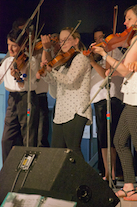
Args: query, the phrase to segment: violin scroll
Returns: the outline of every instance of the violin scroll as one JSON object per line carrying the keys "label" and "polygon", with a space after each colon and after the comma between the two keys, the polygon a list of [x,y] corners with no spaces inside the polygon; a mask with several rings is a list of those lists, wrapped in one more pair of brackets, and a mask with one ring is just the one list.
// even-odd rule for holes
{"label": "violin scroll", "polygon": [[[83,53],[83,55],[88,56],[93,52],[92,45],[91,48],[90,46],[88,50],[84,50]],[[105,48],[107,44],[108,43],[102,42],[98,44],[93,45],[96,46],[101,46]]]}

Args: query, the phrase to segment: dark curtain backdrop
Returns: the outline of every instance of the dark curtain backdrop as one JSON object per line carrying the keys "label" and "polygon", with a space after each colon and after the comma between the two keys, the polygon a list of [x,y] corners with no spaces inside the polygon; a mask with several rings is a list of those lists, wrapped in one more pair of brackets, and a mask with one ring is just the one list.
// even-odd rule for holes
{"label": "dark curtain backdrop", "polygon": [[[123,0],[44,0],[44,1],[40,9],[39,24],[39,30],[43,23],[46,23],[43,29],[42,34],[47,34],[56,32],[58,33],[63,27],[70,26],[74,27],[78,24],[78,20],[82,20],[82,22],[78,29],[81,34],[82,40],[87,47],[92,41],[92,35],[93,29],[99,25],[104,25],[109,28],[111,35],[113,26],[113,16],[114,6],[118,5],[118,12],[117,25],[116,32],[122,32],[126,29],[123,24],[124,20],[124,10],[128,7],[132,5],[137,4],[136,0],[125,1]],[[12,26],[13,21],[20,17],[29,18],[32,14],[40,1],[38,0],[0,0],[0,53],[7,53],[6,37]],[[34,24],[36,21],[37,14],[34,19]]]}

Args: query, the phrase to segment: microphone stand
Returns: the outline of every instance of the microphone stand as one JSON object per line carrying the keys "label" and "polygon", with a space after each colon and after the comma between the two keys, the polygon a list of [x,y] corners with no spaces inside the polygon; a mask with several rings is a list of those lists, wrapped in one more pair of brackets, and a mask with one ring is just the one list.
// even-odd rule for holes
{"label": "microphone stand", "polygon": [[[38,16],[39,18],[39,15],[40,7],[44,0],[40,0],[40,2],[30,18],[27,22],[26,25],[28,25],[27,28],[29,25],[29,62],[28,77],[28,90],[27,105],[28,103],[27,110],[27,136],[26,147],[29,147],[29,130],[30,122],[31,106],[31,66],[32,54],[34,50],[35,43],[36,37],[34,40],[33,47],[32,44],[32,39],[33,25],[31,25],[29,24],[33,22],[32,21],[37,12],[38,12]],[[38,19],[37,20],[37,27],[38,25]],[[25,25],[24,27],[26,28]]]}
{"label": "microphone stand", "polygon": [[32,34],[33,30],[31,26],[29,29],[29,62],[28,77],[28,92],[27,96],[28,94],[27,101],[27,136],[26,147],[29,147],[29,130],[30,126],[29,128],[30,123],[31,107],[31,93],[30,95],[31,91],[31,68],[32,52]]}
{"label": "microphone stand", "polygon": [[107,112],[106,116],[107,122],[107,149],[108,147],[107,152],[108,152],[107,157],[108,170],[109,176],[109,186],[111,189],[112,185],[112,181],[111,183],[112,178],[111,171],[111,144],[110,140],[111,138],[110,131],[111,117],[112,119],[111,114],[111,105],[110,90],[110,79],[108,76],[107,81],[107,87],[106,85],[107,93]]}
{"label": "microphone stand", "polygon": [[40,1],[36,8],[31,16],[27,21],[25,25],[22,30],[22,31],[18,37],[16,41],[17,44],[20,40],[20,39],[24,33],[25,33],[26,29],[30,27],[34,18],[40,7],[44,1],[45,0],[40,0]]}
{"label": "microphone stand", "polygon": [[[87,105],[82,112],[83,113],[85,113],[89,106],[90,108],[91,104],[100,91],[105,87],[107,87],[108,91],[107,96],[107,127],[108,129],[107,128],[108,141],[107,139],[108,143],[108,161],[109,177],[109,186],[112,187],[111,176],[111,152],[110,147],[111,149],[110,144],[110,120],[109,122],[110,118],[110,97],[109,82],[111,78],[112,75],[118,67],[125,57],[129,51],[135,43],[137,41],[137,37],[136,37],[132,44],[131,44],[123,55],[121,59],[119,61],[115,67],[110,73],[104,80],[102,84],[100,85],[98,90],[90,101]],[[130,73],[132,75],[133,72]],[[129,73],[128,75],[129,78]]]}
{"label": "microphone stand", "polygon": [[[110,86],[111,78],[112,77],[108,77],[107,82],[106,88],[107,90],[107,112],[106,116],[107,122],[107,161],[108,171],[109,183],[109,187],[112,188],[112,174],[111,167],[112,169],[111,164],[111,128],[112,116],[111,103],[110,90],[111,84]],[[111,57],[113,56],[113,52],[112,50]]]}
{"label": "microphone stand", "polygon": [[31,16],[28,20],[24,27],[22,33],[24,34],[23,32],[25,32],[25,29],[28,28],[29,25],[29,62],[28,77],[28,94],[27,101],[28,105],[27,110],[27,136],[26,147],[29,147],[29,130],[30,126],[29,128],[30,122],[31,106],[31,68],[32,52],[33,52],[32,49],[35,50],[34,49],[34,45],[33,48],[32,47],[32,38],[33,26],[31,24],[33,19],[37,12],[38,12],[39,15],[39,13],[41,4],[45,1],[44,0],[40,0],[40,1],[37,7]]}

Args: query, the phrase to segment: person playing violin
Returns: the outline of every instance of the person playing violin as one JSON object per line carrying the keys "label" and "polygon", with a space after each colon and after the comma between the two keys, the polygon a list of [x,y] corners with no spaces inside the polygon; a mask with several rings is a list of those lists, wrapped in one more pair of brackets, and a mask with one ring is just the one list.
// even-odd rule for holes
{"label": "person playing violin", "polygon": [[[107,92],[106,88],[103,88],[97,95],[94,99],[92,103],[94,103],[96,119],[97,129],[98,151],[98,166],[100,171],[103,176],[103,179],[107,181],[109,180],[108,162],[107,159],[107,145],[108,147],[107,140],[107,121],[106,117],[107,111]],[[116,128],[119,118],[124,106],[123,102],[122,104],[123,95],[120,91],[120,87],[122,83],[123,78],[121,77],[112,77],[111,81],[110,82],[110,89],[109,93],[110,93],[111,112],[110,127],[111,147],[111,151],[112,179],[114,184],[116,184],[115,173],[116,175],[116,151],[113,143],[113,139]],[[90,57],[89,55],[91,66],[93,67],[91,73],[91,86],[90,99],[92,99],[102,83],[104,78],[105,78],[104,70],[100,70],[100,68],[108,69],[110,66],[106,61],[101,58],[99,61],[95,61],[94,54],[91,53]],[[107,30],[108,29],[103,26],[98,26],[98,27],[94,29],[93,33],[96,44],[100,44],[106,36]],[[122,52],[117,48],[107,53],[119,61],[122,56]],[[102,162],[102,157],[103,159],[103,165]],[[95,54],[96,56],[99,54]],[[105,167],[105,171],[104,173],[104,169]]]}
{"label": "person playing violin", "polygon": [[53,59],[60,49],[59,40],[59,34],[57,33],[52,33],[54,34],[45,35],[41,35],[42,46],[43,46],[42,60],[45,59],[43,60],[47,59],[49,61]]}
{"label": "person playing violin", "polygon": [[[22,29],[27,20],[23,18],[18,18],[17,20],[13,22],[12,27],[12,29],[16,30],[15,29],[19,30],[17,29]],[[6,58],[10,56],[9,53],[8,51],[4,58],[0,61],[0,66],[2,63]]]}
{"label": "person playing violin", "polygon": [[[52,33],[54,34],[45,35],[41,35],[41,39],[43,48],[42,57],[42,61],[45,61],[45,58],[48,62],[50,61],[55,57],[60,49],[59,38],[59,34],[57,33]],[[49,86],[49,93],[52,97],[52,98],[56,99],[56,94],[55,89],[51,84],[47,85]],[[36,77],[39,79],[41,79],[39,72],[38,71]]]}
{"label": "person playing violin", "polygon": [[[37,96],[39,105],[37,109],[39,110],[39,120],[38,135],[38,139],[37,146],[40,147],[49,147],[50,145],[48,140],[49,128],[49,117],[48,100],[47,95],[48,89],[48,85],[44,80],[40,79],[36,84],[37,84],[37,88],[35,89]],[[38,40],[37,38],[33,53],[33,58],[34,56],[37,61],[37,67],[39,70],[41,60],[42,50],[43,52],[42,44],[39,38]],[[19,18],[13,22],[12,28],[15,29],[23,29],[24,26],[26,22],[26,19],[22,18]],[[32,36],[33,38],[31,39],[34,39],[34,32],[33,30]],[[33,41],[32,42],[33,44]],[[51,46],[51,43],[50,44]],[[28,51],[28,48],[27,49]]]}
{"label": "person playing violin", "polygon": [[[120,63],[113,75],[125,76],[124,83],[126,79],[127,83],[122,85],[122,89],[120,90],[124,93],[124,97],[123,100],[125,104],[125,106],[120,117],[114,138],[114,144],[118,153],[122,166],[124,177],[124,187],[115,194],[119,197],[124,197],[125,200],[137,200],[137,191],[134,187],[134,183],[136,182],[135,177],[132,154],[130,148],[127,146],[128,140],[131,136],[131,139],[136,151],[137,151],[137,96],[137,74],[135,71],[133,74],[127,81],[126,77],[130,72],[128,68],[126,66],[130,63],[134,63],[132,62],[137,61],[137,40],[136,42],[137,37],[137,32],[135,29],[133,38],[131,40],[130,44],[132,44],[135,40],[135,42],[129,51],[126,56],[123,63]],[[137,23],[137,5],[134,5],[126,9],[125,14],[125,20],[124,25],[125,25],[127,29],[131,27],[136,27]],[[110,56],[100,47],[93,46],[94,52],[99,54],[106,59],[109,64],[114,68],[119,63],[115,59]],[[106,74],[108,75],[109,71]]]}
{"label": "person playing violin", "polygon": [[[52,89],[47,82],[45,82],[41,77],[37,83],[37,87],[36,91],[39,101],[39,106],[40,114],[39,121],[38,140],[38,146],[43,147],[49,147],[50,145],[48,138],[49,126],[49,116],[48,112],[49,110],[48,108],[47,93],[49,90],[51,93],[53,98],[55,98],[55,97],[52,93]],[[54,34],[45,35],[41,35],[41,45],[42,51],[40,48],[41,53],[40,58],[40,63],[41,61],[41,55],[43,56],[49,61],[53,58],[60,48],[58,38],[59,40],[59,35],[56,33],[52,33]],[[35,51],[34,49],[34,55],[40,52],[36,49]],[[40,68],[39,66],[38,70]],[[36,46],[37,48],[37,43]],[[42,43],[43,41],[43,45]]]}
{"label": "person playing violin", "polygon": [[[57,71],[53,66],[52,68],[47,65],[46,71],[43,75],[43,79],[53,86],[56,92],[56,100],[55,113],[53,121],[53,129],[51,147],[58,148],[68,148],[74,150],[78,154],[83,157],[81,150],[81,142],[84,129],[87,122],[91,123],[91,107],[84,113],[82,113],[83,110],[90,98],[90,78],[91,72],[90,63],[87,57],[86,57],[81,53],[82,45],[80,41],[80,35],[77,31],[73,32],[73,28],[65,27],[67,28],[62,29],[59,36],[59,39],[62,52],[62,55],[67,53],[73,46],[74,50],[74,54],[71,57],[65,64],[61,65]],[[45,62],[42,63],[45,64]]]}
{"label": "person playing violin", "polygon": [[[38,82],[36,91],[39,101],[39,105],[40,113],[39,122],[38,139],[38,146],[43,147],[48,147],[50,146],[48,138],[49,128],[49,113],[48,104],[47,93],[50,89],[50,88],[47,82],[46,82],[41,78]],[[41,61],[41,57],[43,53],[45,54],[47,59],[50,60],[51,60],[58,51],[60,49],[58,41],[58,36],[60,36],[56,33],[49,35],[50,37],[47,41],[48,48],[47,49],[47,50],[42,47],[42,49],[40,57],[40,63]],[[45,34],[44,36],[41,35],[41,40],[43,40],[42,38],[44,38]],[[35,49],[34,54],[34,55],[38,53],[37,52]]]}
{"label": "person playing violin", "polygon": [[[9,50],[10,57],[6,58],[2,64],[0,68],[0,83],[4,82],[5,87],[9,92],[8,105],[6,113],[4,128],[2,139],[2,153],[3,163],[4,163],[10,151],[14,145],[26,146],[27,134],[27,100],[28,92],[27,94],[28,88],[28,78],[21,79],[21,74],[28,74],[28,70],[29,66],[26,62],[19,72],[18,68],[20,64],[21,58],[17,55],[22,45],[16,43],[16,40],[21,31],[20,29],[16,30],[11,30],[7,36],[8,52]],[[38,102],[37,97],[35,91],[36,87],[35,80],[36,69],[35,64],[36,66],[36,60],[32,57],[31,74],[31,78],[30,82],[31,86],[31,90],[30,94],[31,98],[31,109],[29,127],[29,146],[37,147],[37,143],[38,119],[38,112],[37,108],[38,106]]]}

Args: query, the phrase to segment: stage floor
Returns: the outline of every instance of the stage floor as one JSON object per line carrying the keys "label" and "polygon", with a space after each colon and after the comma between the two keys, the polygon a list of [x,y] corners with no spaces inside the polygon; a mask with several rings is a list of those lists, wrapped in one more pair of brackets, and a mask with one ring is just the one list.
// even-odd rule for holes
{"label": "stage floor", "polygon": [[115,206],[118,207],[137,207],[137,201],[124,201],[122,197],[120,200],[120,202]]}
{"label": "stage floor", "polygon": [[[126,201],[122,198],[120,198],[120,202],[115,206],[118,207],[137,207],[137,201]],[[122,181],[117,181],[116,189],[114,189],[114,192],[118,192],[117,191],[121,189],[119,188],[122,188],[124,184],[124,182]],[[133,186],[136,187],[137,187],[137,183]]]}

